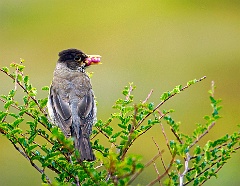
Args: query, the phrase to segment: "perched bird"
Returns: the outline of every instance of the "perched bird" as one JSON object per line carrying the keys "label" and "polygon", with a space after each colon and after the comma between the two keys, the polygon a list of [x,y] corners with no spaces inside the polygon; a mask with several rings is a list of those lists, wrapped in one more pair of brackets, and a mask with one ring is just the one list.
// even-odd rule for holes
{"label": "perched bird", "polygon": [[75,149],[79,150],[80,156],[79,161],[94,161],[95,157],[92,149],[90,143],[90,135],[92,131],[92,127],[96,119],[96,110],[97,110],[94,98],[94,95],[91,84],[90,79],[86,73],[85,68],[91,65],[100,63],[100,55],[88,55],[84,53],[80,50],[74,49],[68,49],[60,52],[56,67],[54,71],[52,84],[51,84],[49,97],[48,102],[48,111],[52,122],[60,128],[66,137],[73,137],[74,141]]}

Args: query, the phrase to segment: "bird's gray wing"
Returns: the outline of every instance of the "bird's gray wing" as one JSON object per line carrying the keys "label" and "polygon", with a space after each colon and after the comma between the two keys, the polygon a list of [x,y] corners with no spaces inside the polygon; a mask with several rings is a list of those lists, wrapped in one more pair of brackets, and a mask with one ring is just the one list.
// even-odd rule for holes
{"label": "bird's gray wing", "polygon": [[[93,94],[91,90],[89,90],[87,94],[78,102],[76,103],[77,111],[77,112],[73,114],[73,125],[72,136],[76,139],[74,140],[75,146],[79,151],[81,156],[81,161],[85,160],[90,161],[96,160],[95,159],[95,157],[91,147],[90,140],[90,136],[92,129],[93,122],[95,121],[96,113],[96,109]],[[75,122],[75,118],[76,114],[79,120]],[[76,123],[80,123],[78,124],[76,126]]]}
{"label": "bird's gray wing", "polygon": [[90,135],[92,128],[92,126],[96,116],[96,108],[94,100],[94,97],[91,90],[90,90],[87,95],[85,95],[83,99],[81,101],[78,106],[78,114],[80,118],[82,123],[84,123],[84,128],[83,133],[88,133]]}
{"label": "bird's gray wing", "polygon": [[70,137],[71,133],[71,129],[72,121],[71,112],[70,108],[69,101],[65,96],[64,100],[63,98],[56,89],[52,88],[54,87],[52,85],[50,89],[49,100],[49,108],[50,112],[53,112],[50,115],[54,123],[58,126],[59,126],[62,131],[66,137]]}

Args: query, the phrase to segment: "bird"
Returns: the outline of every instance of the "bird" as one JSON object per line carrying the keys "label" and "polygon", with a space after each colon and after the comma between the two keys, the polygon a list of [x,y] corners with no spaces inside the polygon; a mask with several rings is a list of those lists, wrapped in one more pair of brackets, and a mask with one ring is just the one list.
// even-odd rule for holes
{"label": "bird", "polygon": [[50,88],[47,106],[51,122],[59,127],[63,133],[67,138],[72,137],[74,142],[75,149],[79,152],[81,158],[77,158],[79,162],[86,161],[93,161],[96,159],[91,146],[90,141],[90,136],[92,131],[92,127],[97,119],[96,115],[97,109],[93,91],[90,79],[85,70],[88,67],[95,64],[101,64],[100,60],[101,56],[99,55],[88,55],[80,50],[74,48],[70,48],[59,52],[59,58],[57,62],[56,67],[53,74],[53,79]]}

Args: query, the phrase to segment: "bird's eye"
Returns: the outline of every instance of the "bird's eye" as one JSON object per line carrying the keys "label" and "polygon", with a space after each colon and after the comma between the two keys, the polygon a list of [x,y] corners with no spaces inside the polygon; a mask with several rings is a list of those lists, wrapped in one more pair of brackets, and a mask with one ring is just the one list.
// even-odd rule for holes
{"label": "bird's eye", "polygon": [[75,56],[74,60],[77,61],[81,61],[81,57],[78,55],[76,56]]}

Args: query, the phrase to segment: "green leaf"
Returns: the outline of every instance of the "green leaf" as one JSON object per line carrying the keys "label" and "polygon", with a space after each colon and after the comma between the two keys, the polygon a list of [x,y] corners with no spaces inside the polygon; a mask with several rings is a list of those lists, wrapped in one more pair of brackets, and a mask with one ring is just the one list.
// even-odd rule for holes
{"label": "green leaf", "polygon": [[39,146],[36,144],[32,145],[27,148],[28,153],[29,152],[31,151],[35,148]]}
{"label": "green leaf", "polygon": [[126,89],[122,91],[123,95],[126,96],[128,95],[128,89],[127,91]]}
{"label": "green leaf", "polygon": [[20,63],[24,63],[26,61],[22,58],[20,58]]}
{"label": "green leaf", "polygon": [[29,146],[28,145],[28,144],[25,138],[18,138],[19,143],[25,147]]}
{"label": "green leaf", "polygon": [[8,114],[9,113],[4,112],[0,112],[0,120],[2,123],[2,119],[6,117]]}
{"label": "green leaf", "polygon": [[23,65],[18,65],[18,69],[21,73],[24,69],[26,67]]}
{"label": "green leaf", "polygon": [[6,67],[2,67],[2,70],[7,73],[9,72],[9,69]]}
{"label": "green leaf", "polygon": [[187,82],[187,86],[190,86],[196,83],[198,81],[195,79],[193,80],[191,80]]}
{"label": "green leaf", "polygon": [[110,137],[112,138],[117,138],[121,133],[122,132],[119,132],[115,133],[115,134]]}
{"label": "green leaf", "polygon": [[37,94],[37,89],[33,87],[29,93],[29,96],[36,96]]}
{"label": "green leaf", "polygon": [[25,85],[28,85],[29,83],[29,76],[24,76],[24,77],[23,81]]}
{"label": "green leaf", "polygon": [[38,100],[39,103],[41,108],[42,108],[46,107],[48,100],[48,98],[46,98]]}
{"label": "green leaf", "polygon": [[177,94],[181,92],[182,86],[183,85],[179,85],[175,87],[172,92],[175,94]]}
{"label": "green leaf", "polygon": [[20,118],[19,117],[19,115],[14,113],[10,113],[8,114],[16,119]]}
{"label": "green leaf", "polygon": [[17,74],[17,81],[20,82],[24,79],[23,78],[21,74]]}
{"label": "green leaf", "polygon": [[174,140],[170,140],[170,143],[169,144],[171,149],[174,150],[176,148],[176,144]]}
{"label": "green leaf", "polygon": [[205,151],[205,156],[204,157],[205,161],[209,161],[211,159],[211,155],[210,151]]}
{"label": "green leaf", "polygon": [[35,101],[31,100],[29,100],[28,103],[29,107],[32,108],[35,106],[36,106],[36,105]]}
{"label": "green leaf", "polygon": [[193,186],[195,186],[199,185],[199,178],[195,178],[194,181]]}
{"label": "green leaf", "polygon": [[128,136],[124,135],[121,135],[120,137],[125,140],[127,141],[128,140]]}
{"label": "green leaf", "polygon": [[164,101],[168,99],[171,94],[169,93],[171,92],[165,92],[161,95],[160,100],[163,101]]}
{"label": "green leaf", "polygon": [[8,96],[4,95],[0,95],[0,97],[1,97],[6,100],[8,100]]}
{"label": "green leaf", "polygon": [[14,129],[8,134],[13,135],[22,133],[22,130],[19,128],[15,129]]}
{"label": "green leaf", "polygon": [[148,108],[149,110],[153,110],[154,108],[154,102],[153,104],[152,102],[148,104]]}
{"label": "green leaf", "polygon": [[8,101],[4,104],[4,108],[6,109],[10,109],[8,108],[15,102],[11,100],[9,101]]}
{"label": "green leaf", "polygon": [[115,143],[116,142],[116,138],[110,138],[109,141],[111,143]]}
{"label": "green leaf", "polygon": [[197,146],[194,151],[195,156],[196,155],[201,153],[201,147],[199,146]]}
{"label": "green leaf", "polygon": [[42,87],[42,90],[47,91],[49,91],[49,86],[46,86]]}
{"label": "green leaf", "polygon": [[15,90],[10,90],[8,95],[10,96],[8,97],[12,97],[10,98],[14,97],[14,96],[16,92]]}
{"label": "green leaf", "polygon": [[108,136],[112,135],[112,131],[113,131],[112,127],[108,126],[105,127],[101,129],[103,130],[103,131],[107,133]]}
{"label": "green leaf", "polygon": [[47,183],[46,174],[42,174],[41,178],[44,183]]}
{"label": "green leaf", "polygon": [[204,119],[208,121],[210,120],[210,116],[206,115],[205,117],[204,115]]}
{"label": "green leaf", "polygon": [[25,118],[19,118],[15,120],[12,124],[13,127],[17,127],[24,119]]}
{"label": "green leaf", "polygon": [[119,127],[123,129],[127,129],[127,126],[123,124],[118,124]]}
{"label": "green leaf", "polygon": [[144,167],[145,166],[141,163],[137,163],[136,165],[136,169],[143,169]]}

